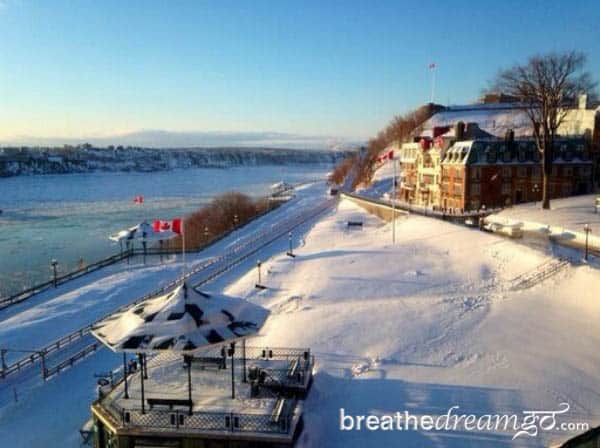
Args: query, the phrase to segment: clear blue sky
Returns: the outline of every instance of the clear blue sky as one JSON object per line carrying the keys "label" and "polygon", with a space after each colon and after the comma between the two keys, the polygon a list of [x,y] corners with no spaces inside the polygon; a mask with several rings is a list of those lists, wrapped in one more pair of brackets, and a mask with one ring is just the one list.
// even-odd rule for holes
{"label": "clear blue sky", "polygon": [[575,49],[589,53],[589,68],[598,80],[600,72],[600,10],[597,1],[425,1],[288,1],[222,1],[0,0],[0,138],[15,135],[77,137],[111,134],[141,129],[160,129],[180,131],[272,131],[362,139],[374,134],[394,115],[430,100],[429,62],[438,63],[436,100],[444,104],[472,102],[499,67],[526,59],[531,53]]}

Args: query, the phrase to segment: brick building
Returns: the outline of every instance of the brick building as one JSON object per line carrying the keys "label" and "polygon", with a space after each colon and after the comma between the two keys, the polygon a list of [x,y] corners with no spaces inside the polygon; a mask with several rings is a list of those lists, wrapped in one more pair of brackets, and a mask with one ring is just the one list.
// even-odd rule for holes
{"label": "brick building", "polygon": [[[503,206],[525,202],[542,200],[542,170],[540,156],[533,140],[522,140],[511,142],[500,140],[476,140],[457,142],[447,151],[441,163],[441,200],[438,205],[443,209],[472,210],[487,207]],[[592,162],[589,145],[581,139],[561,139],[556,142],[553,172],[549,185],[551,198],[590,193],[593,189],[592,174]]]}

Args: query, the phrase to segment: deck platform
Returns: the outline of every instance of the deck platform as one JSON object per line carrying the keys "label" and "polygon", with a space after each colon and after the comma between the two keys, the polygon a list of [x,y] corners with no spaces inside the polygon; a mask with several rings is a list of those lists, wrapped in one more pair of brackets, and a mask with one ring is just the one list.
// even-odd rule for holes
{"label": "deck platform", "polygon": [[[173,446],[211,446],[199,442],[189,445],[183,440],[226,441],[238,441],[240,447],[253,445],[280,447],[293,445],[302,428],[303,399],[311,386],[314,359],[308,350],[258,348],[250,347],[245,349],[245,359],[239,349],[234,360],[233,383],[236,398],[232,398],[231,358],[226,359],[225,368],[208,368],[202,363],[192,363],[190,371],[192,388],[191,403],[188,388],[188,370],[181,357],[173,354],[162,354],[148,360],[148,378],[144,380],[144,402],[142,406],[141,370],[130,374],[127,383],[127,397],[125,393],[125,382],[121,380],[118,384],[104,388],[99,399],[92,406],[92,412],[97,428],[95,442],[97,448],[112,446],[129,448],[143,445],[142,440],[158,439]],[[217,358],[219,352],[199,354],[205,358]]]}

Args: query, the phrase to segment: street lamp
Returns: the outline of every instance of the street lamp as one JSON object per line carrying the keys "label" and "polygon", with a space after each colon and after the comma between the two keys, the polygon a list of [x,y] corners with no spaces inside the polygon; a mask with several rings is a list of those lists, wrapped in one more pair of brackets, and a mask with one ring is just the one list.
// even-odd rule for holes
{"label": "street lamp", "polygon": [[205,226],[204,229],[204,236],[207,240],[209,236],[209,230],[207,226]]}
{"label": "street lamp", "polygon": [[239,220],[238,214],[234,214],[233,221],[234,219],[234,229],[237,228]]}
{"label": "street lamp", "polygon": [[58,263],[56,259],[52,259],[51,262],[51,266],[53,270],[53,284],[56,289],[57,286],[57,267]]}
{"label": "street lamp", "polygon": [[296,255],[293,253],[292,240],[292,232],[290,232],[288,233],[289,247],[289,251],[287,252],[287,256],[294,258],[295,258]]}
{"label": "street lamp", "polygon": [[232,399],[235,399],[235,391],[234,370],[234,364],[235,346],[235,342],[232,342],[228,351],[228,354],[231,358],[231,387]]}
{"label": "street lamp", "polygon": [[261,280],[261,268],[262,264],[260,260],[257,260],[257,267],[258,279],[258,283],[256,283],[255,287],[259,289],[267,289],[266,286],[262,285]]}
{"label": "street lamp", "polygon": [[585,246],[585,259],[587,262],[588,258],[588,248],[589,250],[588,242],[589,234],[592,230],[590,225],[587,222],[584,227],[585,235],[586,233]]}
{"label": "street lamp", "polygon": [[537,193],[541,192],[540,191],[540,188],[538,184],[537,183],[532,186],[532,191],[534,194],[534,206],[538,205],[537,204]]}

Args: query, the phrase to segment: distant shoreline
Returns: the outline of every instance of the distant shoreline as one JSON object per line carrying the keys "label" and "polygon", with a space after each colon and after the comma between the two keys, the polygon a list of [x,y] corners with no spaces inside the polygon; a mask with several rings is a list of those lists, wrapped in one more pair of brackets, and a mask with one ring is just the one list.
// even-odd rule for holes
{"label": "distant shoreline", "polygon": [[172,171],[178,169],[201,168],[227,168],[235,166],[260,166],[271,165],[275,166],[296,165],[333,165],[348,155],[349,151],[278,149],[264,148],[206,148],[184,149],[161,149],[113,146],[99,148],[88,145],[83,146],[46,148],[20,147],[0,148],[0,177],[10,177],[26,175],[62,174],[104,172],[137,172],[142,173],[151,172]]}

